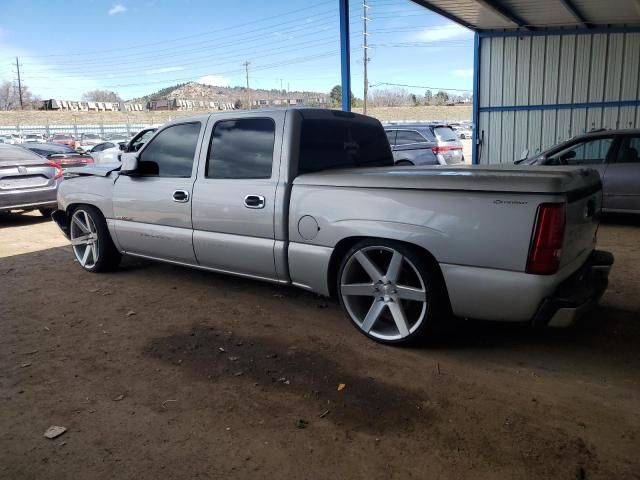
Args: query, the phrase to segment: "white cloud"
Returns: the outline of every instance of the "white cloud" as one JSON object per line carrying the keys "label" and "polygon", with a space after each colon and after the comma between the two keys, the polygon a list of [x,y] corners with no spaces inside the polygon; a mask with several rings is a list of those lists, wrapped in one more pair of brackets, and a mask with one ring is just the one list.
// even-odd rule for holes
{"label": "white cloud", "polygon": [[195,80],[199,83],[212,86],[218,86],[225,87],[229,85],[229,79],[225,77],[218,75],[207,75]]}
{"label": "white cloud", "polygon": [[173,72],[181,71],[185,69],[185,67],[183,66],[176,66],[174,67],[167,67],[150,70],[147,70],[145,73],[149,75],[153,74],[157,74]]}
{"label": "white cloud", "polygon": [[451,72],[454,76],[468,78],[473,77],[473,72],[474,74],[473,68],[463,68],[461,69],[455,69]]}
{"label": "white cloud", "polygon": [[127,10],[126,6],[120,3],[116,3],[108,12],[109,15],[115,15],[117,14],[126,12]]}
{"label": "white cloud", "polygon": [[444,25],[440,25],[427,28],[416,34],[413,38],[414,41],[431,42],[453,39],[461,39],[465,37],[471,38],[473,34],[469,29],[456,24],[448,24]]}

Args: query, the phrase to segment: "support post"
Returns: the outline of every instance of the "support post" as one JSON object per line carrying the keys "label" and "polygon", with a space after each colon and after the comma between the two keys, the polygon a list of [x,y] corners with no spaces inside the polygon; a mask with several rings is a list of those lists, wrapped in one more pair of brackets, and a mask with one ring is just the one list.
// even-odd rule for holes
{"label": "support post", "polygon": [[479,162],[479,156],[478,133],[479,121],[480,69],[480,52],[481,40],[477,31],[474,35],[474,57],[473,88],[472,111],[472,164],[477,165]]}
{"label": "support post", "polygon": [[341,72],[342,94],[342,111],[351,111],[351,97],[350,99],[351,89],[350,60],[350,42],[349,19],[349,0],[339,0],[340,18],[340,36],[341,58]]}

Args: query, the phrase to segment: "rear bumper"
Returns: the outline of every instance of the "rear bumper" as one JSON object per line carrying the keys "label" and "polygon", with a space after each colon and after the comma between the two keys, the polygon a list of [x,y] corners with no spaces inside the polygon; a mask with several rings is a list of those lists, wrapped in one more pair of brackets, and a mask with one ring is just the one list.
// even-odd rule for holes
{"label": "rear bumper", "polygon": [[57,207],[56,191],[58,183],[51,187],[27,190],[13,190],[0,192],[0,211],[5,210],[10,210],[31,209],[49,207]]}
{"label": "rear bumper", "polygon": [[585,264],[576,272],[560,284],[553,294],[544,299],[533,320],[534,325],[557,327],[567,327],[572,325],[583,315],[594,308],[608,287],[608,276],[614,261],[613,255],[609,252],[595,250]]}

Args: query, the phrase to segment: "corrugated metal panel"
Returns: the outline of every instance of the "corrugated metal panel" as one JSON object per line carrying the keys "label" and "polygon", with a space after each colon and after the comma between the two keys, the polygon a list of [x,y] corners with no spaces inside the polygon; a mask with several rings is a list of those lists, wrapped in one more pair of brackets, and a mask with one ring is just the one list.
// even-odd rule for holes
{"label": "corrugated metal panel", "polygon": [[481,37],[480,80],[480,109],[493,107],[532,106],[532,110],[480,112],[478,132],[485,135],[481,162],[510,162],[520,157],[523,150],[528,149],[530,156],[556,143],[595,128],[640,128],[640,107],[596,105],[588,108],[553,108],[560,104],[640,100],[640,33],[599,33],[576,35],[543,35],[515,37]]}
{"label": "corrugated metal panel", "polygon": [[528,105],[529,101],[530,70],[531,64],[531,37],[526,37],[522,38],[518,38],[518,44],[516,74],[516,105]]}
{"label": "corrugated metal panel", "polygon": [[492,38],[487,38],[482,40],[481,39],[480,60],[480,65],[482,66],[480,69],[480,88],[479,103],[480,107],[490,106],[490,85],[492,84],[490,64],[491,60],[491,48]]}
{"label": "corrugated metal panel", "polygon": [[503,66],[502,99],[503,105],[514,105],[516,98],[516,77],[517,55],[517,38],[504,38]]}
{"label": "corrugated metal panel", "polygon": [[559,76],[558,99],[558,103],[571,103],[573,99],[574,73],[574,64],[576,52],[576,35],[567,35],[561,37],[559,65]]}
{"label": "corrugated metal panel", "polygon": [[503,69],[505,59],[504,56],[504,38],[494,38],[491,43],[491,74],[490,72],[491,79],[501,79],[500,83],[491,81],[490,86],[490,102],[491,106],[502,106],[502,89],[504,84]]}

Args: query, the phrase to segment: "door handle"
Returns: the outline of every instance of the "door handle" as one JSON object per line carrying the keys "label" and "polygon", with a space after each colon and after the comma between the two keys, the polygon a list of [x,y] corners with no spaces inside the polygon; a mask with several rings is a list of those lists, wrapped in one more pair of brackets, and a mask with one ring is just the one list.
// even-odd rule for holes
{"label": "door handle", "polygon": [[252,209],[260,209],[264,208],[265,204],[265,197],[260,195],[246,195],[244,201],[245,207]]}
{"label": "door handle", "polygon": [[176,202],[181,203],[185,203],[189,201],[189,192],[184,190],[177,190],[173,192],[173,200]]}

